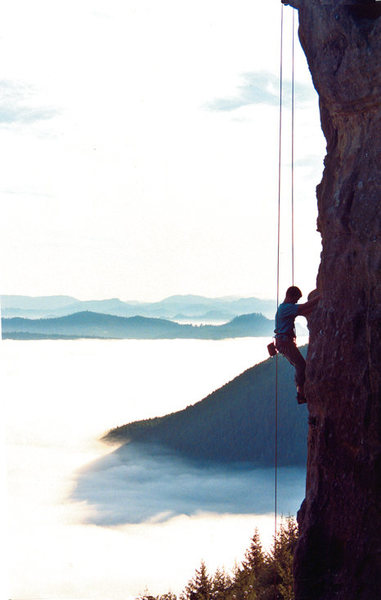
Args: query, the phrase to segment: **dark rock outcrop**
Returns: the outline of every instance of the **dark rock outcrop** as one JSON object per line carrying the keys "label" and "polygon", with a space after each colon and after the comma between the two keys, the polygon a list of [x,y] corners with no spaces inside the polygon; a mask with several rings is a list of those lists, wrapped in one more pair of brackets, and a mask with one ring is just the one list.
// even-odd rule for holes
{"label": "dark rock outcrop", "polygon": [[320,100],[321,122],[327,141],[327,153],[323,178],[317,189],[319,215],[318,225],[322,238],[322,252],[317,284],[322,299],[309,324],[310,332],[306,391],[310,416],[306,497],[298,516],[301,534],[295,561],[295,592],[297,600],[374,600],[381,597],[381,207],[381,2],[330,0],[289,0],[289,4],[299,9],[300,38]]}

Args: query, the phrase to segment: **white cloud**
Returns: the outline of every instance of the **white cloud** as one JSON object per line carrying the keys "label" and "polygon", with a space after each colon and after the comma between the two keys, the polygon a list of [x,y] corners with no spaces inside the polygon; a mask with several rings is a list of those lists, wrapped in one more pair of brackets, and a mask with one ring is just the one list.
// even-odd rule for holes
{"label": "white cloud", "polygon": [[[31,3],[19,0],[6,6],[3,19],[5,33],[0,43],[2,53],[8,57],[2,78],[16,89],[32,90],[27,103],[3,113],[8,122],[0,147],[3,192],[2,267],[4,292],[37,294],[63,292],[88,297],[109,295],[151,299],[178,292],[194,292],[216,295],[230,293],[273,295],[274,219],[276,215],[277,140],[278,114],[273,95],[279,64],[279,3],[226,2],[128,0],[67,2],[41,0]],[[313,89],[300,50],[297,59],[300,94],[298,156],[314,156],[316,147],[322,147],[316,111],[306,99],[306,89]],[[309,210],[315,213],[314,182],[302,177],[298,184],[301,195],[310,199]],[[204,109],[225,99],[238,98],[236,111],[212,111]],[[265,103],[253,104],[263,88]],[[252,73],[266,73],[266,81]],[[253,285],[253,272],[261,283]]]}
{"label": "white cloud", "polygon": [[[242,82],[239,86],[235,97],[225,98],[219,98],[207,105],[211,110],[230,111],[236,110],[241,107],[259,104],[262,104],[279,107],[279,75],[263,72],[258,72],[246,73],[242,75]],[[310,85],[302,84],[299,81],[297,91],[299,101],[307,102],[313,100],[315,97]],[[282,97],[283,105],[289,108],[291,104],[292,86],[291,81],[283,80],[283,90]]]}
{"label": "white cloud", "polygon": [[[102,526],[111,526],[129,523],[162,522],[179,515],[195,515],[203,513],[230,514],[267,514],[273,499],[273,469],[255,469],[242,466],[194,463],[158,446],[132,443],[123,447],[90,465],[80,473],[72,498],[76,501],[85,503],[90,509],[85,522]],[[284,514],[295,514],[304,492],[305,478],[304,469],[292,468],[282,468],[279,472],[279,513]]]}

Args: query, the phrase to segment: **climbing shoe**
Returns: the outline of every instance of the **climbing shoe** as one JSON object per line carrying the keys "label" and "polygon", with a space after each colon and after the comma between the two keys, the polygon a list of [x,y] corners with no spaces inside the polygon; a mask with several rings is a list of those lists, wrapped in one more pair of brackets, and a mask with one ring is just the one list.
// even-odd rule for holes
{"label": "climbing shoe", "polygon": [[306,398],[302,393],[298,392],[297,395],[297,400],[298,404],[303,404],[307,402]]}

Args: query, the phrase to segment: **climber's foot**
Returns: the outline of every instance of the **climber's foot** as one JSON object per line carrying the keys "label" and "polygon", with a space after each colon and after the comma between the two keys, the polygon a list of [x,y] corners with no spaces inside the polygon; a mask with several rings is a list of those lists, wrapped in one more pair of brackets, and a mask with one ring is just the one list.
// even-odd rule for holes
{"label": "climber's foot", "polygon": [[299,386],[298,384],[297,389],[297,400],[298,404],[302,404],[306,403],[306,399],[304,394],[304,390],[303,386]]}
{"label": "climber's foot", "polygon": [[298,392],[297,395],[297,400],[298,404],[303,404],[307,402],[306,398],[303,394]]}

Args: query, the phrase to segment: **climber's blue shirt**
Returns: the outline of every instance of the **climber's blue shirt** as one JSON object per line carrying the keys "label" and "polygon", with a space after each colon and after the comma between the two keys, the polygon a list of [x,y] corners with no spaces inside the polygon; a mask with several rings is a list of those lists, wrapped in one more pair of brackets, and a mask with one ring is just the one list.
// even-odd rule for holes
{"label": "climber's blue shirt", "polygon": [[276,337],[280,335],[286,335],[287,337],[294,338],[296,337],[295,326],[295,318],[298,314],[298,305],[293,303],[281,303],[278,308],[275,318],[275,330]]}

